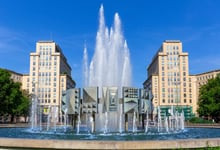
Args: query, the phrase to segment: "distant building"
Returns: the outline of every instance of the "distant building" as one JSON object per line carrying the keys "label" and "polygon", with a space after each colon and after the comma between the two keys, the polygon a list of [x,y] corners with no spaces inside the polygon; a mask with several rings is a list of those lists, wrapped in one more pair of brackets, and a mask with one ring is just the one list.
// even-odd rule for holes
{"label": "distant building", "polygon": [[[22,77],[23,77],[23,74],[20,73],[17,73],[17,72],[8,69],[4,69],[5,70],[11,73],[11,78],[14,82],[19,82],[22,83]],[[2,68],[3,69],[3,68]]]}
{"label": "distant building", "polygon": [[22,79],[22,89],[23,89],[29,92],[30,93],[29,89],[30,85],[30,81],[29,74],[23,74]]}
{"label": "distant building", "polygon": [[[220,75],[220,70],[213,70],[211,71],[210,71],[194,75],[195,80],[194,78],[195,81],[196,79],[196,90],[195,88],[196,92],[196,99],[198,103],[199,97],[199,93],[201,86],[202,86],[208,83],[208,80],[215,78],[219,73]],[[197,110],[197,106],[196,104],[196,108]]]}
{"label": "distant building", "polygon": [[[195,104],[196,106],[196,95],[194,90],[192,90],[196,83],[193,78],[189,74],[188,53],[182,51],[182,43],[178,40],[165,40],[153,58],[150,64],[147,69],[148,75],[147,80],[143,84],[144,88],[152,92],[153,96],[153,103],[154,107],[160,106],[162,111],[162,115],[168,114],[170,107],[175,105],[176,109],[182,110],[183,109],[185,113],[185,116],[190,115],[193,113],[196,113]],[[156,109],[154,109],[155,113],[156,115]]]}
{"label": "distant building", "polygon": [[36,52],[34,52],[30,53],[30,71],[29,78],[23,79],[28,83],[24,83],[29,87],[29,92],[37,96],[40,105],[43,109],[44,114],[47,114],[49,110],[48,111],[49,106],[58,107],[59,113],[60,116],[61,114],[61,102],[62,92],[75,87],[75,83],[73,79],[71,77],[71,68],[67,61],[67,60],[62,51],[60,47],[53,41],[40,41],[36,43]]}
{"label": "distant building", "polygon": [[197,80],[197,88],[199,91],[199,88],[203,85],[208,83],[208,80],[215,78],[219,73],[220,75],[220,70],[212,70],[214,71],[203,72],[205,73],[196,74],[195,76]]}

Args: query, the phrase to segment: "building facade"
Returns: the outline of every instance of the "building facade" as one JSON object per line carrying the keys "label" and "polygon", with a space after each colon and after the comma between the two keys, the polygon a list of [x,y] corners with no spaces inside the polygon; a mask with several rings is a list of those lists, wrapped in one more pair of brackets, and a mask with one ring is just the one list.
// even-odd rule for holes
{"label": "building facade", "polygon": [[[219,73],[220,75],[220,70],[213,70],[211,71],[210,71],[194,75],[194,79],[196,82],[196,86],[195,90],[196,92],[196,99],[198,103],[199,97],[199,93],[201,86],[202,86],[208,83],[208,80],[215,78]],[[198,107],[197,102],[195,106],[197,110],[197,105]]]}
{"label": "building facade", "polygon": [[22,82],[22,80],[23,74],[19,73],[16,72],[11,70],[5,69],[4,70],[8,71],[11,75],[11,79],[15,82],[23,83]]}
{"label": "building facade", "polygon": [[161,110],[165,110],[161,113],[167,113],[171,106],[175,106],[178,108],[184,109],[185,113],[194,113],[197,111],[193,107],[193,105],[196,101],[196,97],[193,88],[196,83],[192,82],[194,78],[189,75],[188,53],[182,51],[182,43],[178,40],[165,40],[153,58],[150,64],[147,69],[148,75],[147,80],[143,83],[144,89],[152,91],[153,97],[153,103],[154,107],[160,106]]}
{"label": "building facade", "polygon": [[61,102],[62,92],[65,91],[70,88],[75,88],[75,83],[73,79],[72,81],[71,74],[71,68],[67,61],[67,60],[63,53],[61,48],[53,41],[40,41],[36,43],[36,52],[34,52],[30,53],[30,72],[29,76],[24,79],[27,83],[25,83],[26,85],[29,89],[29,93],[36,95],[43,112],[45,114],[49,113],[49,106],[58,107],[58,111],[60,116],[61,114]]}

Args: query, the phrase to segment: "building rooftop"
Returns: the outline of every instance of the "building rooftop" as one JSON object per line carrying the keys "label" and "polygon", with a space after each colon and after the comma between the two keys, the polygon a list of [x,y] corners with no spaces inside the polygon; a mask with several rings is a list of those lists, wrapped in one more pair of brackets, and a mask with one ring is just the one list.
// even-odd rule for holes
{"label": "building rooftop", "polygon": [[196,76],[202,75],[215,72],[220,72],[220,69],[215,69],[217,70],[213,70],[201,73],[197,74],[194,75]]}
{"label": "building rooftop", "polygon": [[16,74],[22,76],[23,74],[10,70],[9,69],[1,68],[2,69],[3,69],[11,73]]}
{"label": "building rooftop", "polygon": [[181,41],[179,40],[164,40],[164,42],[169,43],[181,43]]}
{"label": "building rooftop", "polygon": [[41,40],[36,43],[56,43],[52,40]]}

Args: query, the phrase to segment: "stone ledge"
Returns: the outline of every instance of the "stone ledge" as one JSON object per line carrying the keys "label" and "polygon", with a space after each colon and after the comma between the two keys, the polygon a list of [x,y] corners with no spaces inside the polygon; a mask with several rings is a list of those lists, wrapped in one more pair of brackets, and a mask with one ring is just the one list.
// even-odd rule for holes
{"label": "stone ledge", "polygon": [[5,148],[30,148],[51,149],[168,149],[189,148],[193,148],[212,147],[216,147],[220,146],[220,138],[199,139],[195,139],[173,140],[168,140],[160,141],[162,140],[154,141],[91,141],[61,140],[51,140],[27,139],[5,138],[0,138],[0,147]]}

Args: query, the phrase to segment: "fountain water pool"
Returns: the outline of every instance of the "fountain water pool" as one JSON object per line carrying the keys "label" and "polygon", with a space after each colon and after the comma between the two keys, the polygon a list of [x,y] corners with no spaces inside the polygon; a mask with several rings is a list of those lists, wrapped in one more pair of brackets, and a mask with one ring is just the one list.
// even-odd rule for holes
{"label": "fountain water pool", "polygon": [[68,128],[68,132],[62,132],[60,131],[64,129],[62,128],[58,128],[56,132],[53,130],[47,132],[41,131],[43,132],[34,132],[28,128],[0,128],[0,137],[3,138],[14,138],[35,139],[49,139],[70,140],[86,140],[117,141],[129,141],[150,140],[167,140],[188,139],[194,139],[215,138],[220,138],[220,129],[218,128],[187,128],[182,132],[173,134],[165,133],[159,133],[159,134],[152,132],[144,133],[146,132],[141,132],[137,131],[136,133],[129,132],[125,133],[96,133],[88,134],[88,132],[75,133],[77,132]]}

